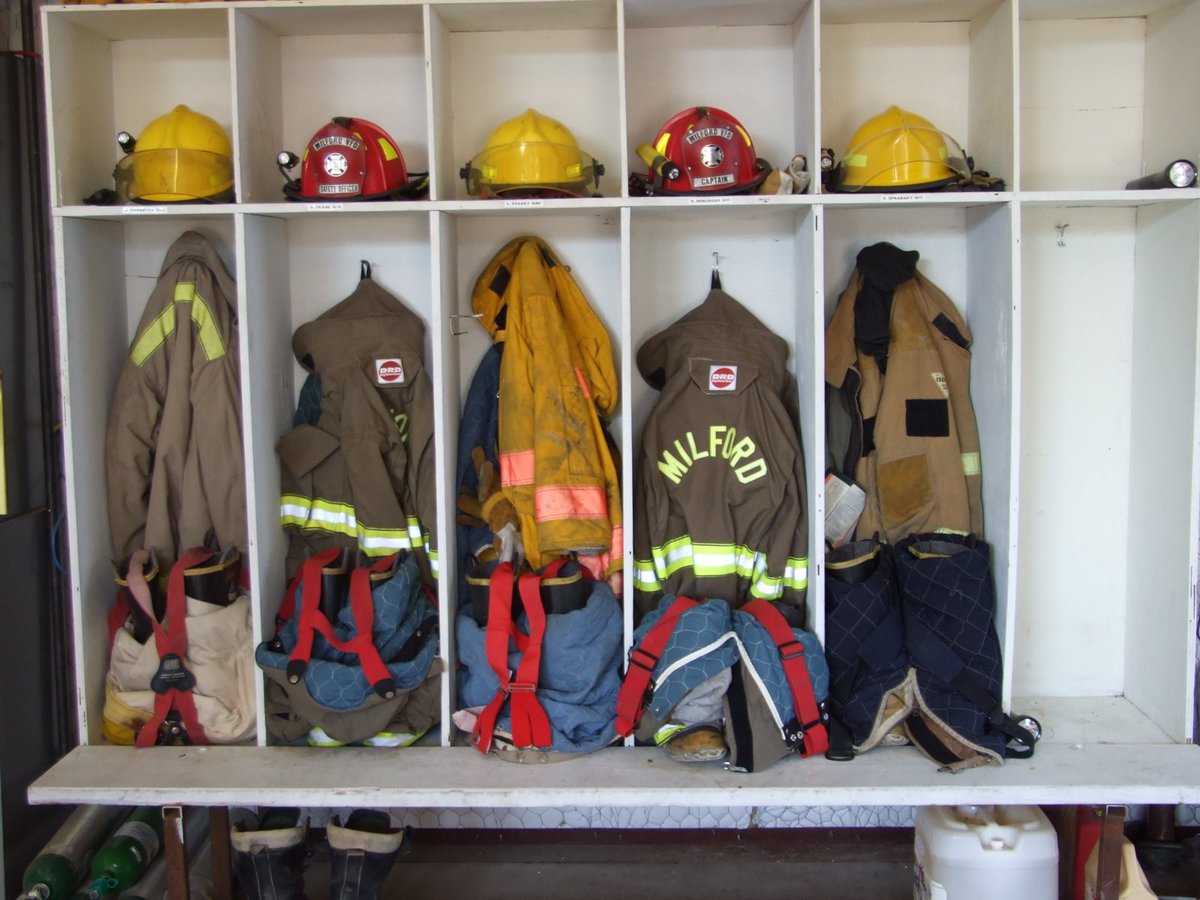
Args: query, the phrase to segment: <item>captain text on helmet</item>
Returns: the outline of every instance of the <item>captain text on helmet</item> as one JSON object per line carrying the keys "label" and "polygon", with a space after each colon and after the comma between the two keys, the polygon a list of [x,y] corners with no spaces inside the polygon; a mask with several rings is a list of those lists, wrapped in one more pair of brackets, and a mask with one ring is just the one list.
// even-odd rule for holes
{"label": "captain text on helmet", "polygon": [[484,198],[500,197],[523,198],[588,197],[598,189],[604,166],[580,149],[572,132],[562,123],[533,109],[527,111],[503,123],[493,131],[485,146],[460,172],[469,195]]}
{"label": "captain text on helmet", "polygon": [[[428,186],[428,172],[410,173],[398,145],[384,129],[366,119],[336,116],[313,135],[300,158],[289,151],[281,151],[277,157],[277,164],[286,181],[282,191],[291,200],[323,201],[408,199],[423,196]],[[296,179],[291,178],[291,171],[297,164],[301,164],[301,176]]]}
{"label": "captain text on helmet", "polygon": [[754,193],[772,171],[771,164],[756,156],[751,136],[735,117],[716,107],[695,107],[682,110],[663,125],[651,145],[641,145],[636,153],[649,167],[648,173],[630,175],[630,195],[672,195],[687,194],[716,195]]}

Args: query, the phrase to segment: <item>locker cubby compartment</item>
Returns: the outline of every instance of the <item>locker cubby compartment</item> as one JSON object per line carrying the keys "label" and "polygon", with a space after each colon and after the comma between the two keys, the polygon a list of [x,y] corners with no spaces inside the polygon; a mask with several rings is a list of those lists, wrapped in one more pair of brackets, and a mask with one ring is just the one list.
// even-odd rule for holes
{"label": "locker cubby compartment", "polygon": [[1200,149],[1200,125],[1182,102],[1181,87],[1200,78],[1200,61],[1193,49],[1200,31],[1200,2],[1163,0],[1049,3],[1044,0],[1026,0],[1020,4],[1020,189],[1027,191],[1121,191],[1131,179],[1163,170],[1171,161],[1184,157],[1196,162]]}
{"label": "locker cubby compartment", "polygon": [[840,164],[854,135],[865,122],[893,105],[923,117],[958,143],[974,161],[975,167],[1005,180],[1007,189],[1012,189],[1015,175],[1014,71],[1014,0],[932,3],[910,0],[896,3],[877,0],[822,4],[820,30],[820,146],[831,148]]}
{"label": "locker cubby compartment", "polygon": [[56,206],[74,206],[99,189],[114,187],[114,167],[123,154],[115,138],[122,129],[137,137],[150,122],[182,103],[214,119],[228,132],[232,143],[234,117],[228,10],[208,7],[183,10],[140,8],[106,10],[86,6],[62,10],[43,17],[51,159],[51,202]]}
{"label": "locker cubby compartment", "polygon": [[[984,540],[990,545],[996,596],[995,622],[1005,662],[1004,699],[1011,697],[1011,671],[1018,592],[1014,581],[1016,533],[1012,513],[1017,468],[1012,449],[1014,438],[1014,405],[1019,392],[1016,382],[1014,344],[1015,265],[1012,251],[1013,209],[1010,204],[873,208],[839,208],[826,210],[823,232],[824,321],[828,323],[855,267],[857,254],[865,247],[884,241],[921,254],[916,269],[940,288],[956,305],[971,331],[971,397],[980,436],[982,476]],[[822,343],[821,362],[823,379],[824,347]]]}
{"label": "locker cubby compartment", "polygon": [[[421,5],[311,6],[273,3],[239,10],[234,17],[234,50],[237,67],[237,97],[240,159],[243,176],[243,203],[284,202],[283,179],[275,159],[285,149],[301,156],[315,133],[337,115],[371,120],[392,137],[409,173],[429,171],[429,147],[424,26]],[[301,165],[292,170],[291,178],[301,177]],[[319,199],[339,203],[338,196]]]}
{"label": "locker cubby compartment", "polygon": [[1019,447],[1020,553],[1016,651],[1009,659],[1015,696],[1033,699],[1047,711],[1041,718],[1051,740],[1126,743],[1189,742],[1194,730],[1195,615],[1194,600],[1197,492],[1196,446],[1197,246],[1200,222],[1195,205],[1159,204],[1135,208],[1047,207],[1022,211]]}
{"label": "locker cubby compartment", "polygon": [[638,145],[651,144],[664,124],[680,111],[702,104],[722,109],[740,121],[753,142],[755,153],[776,168],[785,167],[798,152],[808,159],[810,172],[819,169],[819,145],[816,139],[816,28],[814,6],[808,2],[763,3],[749,2],[726,7],[710,6],[684,12],[646,0],[626,3],[624,44],[628,142],[624,153],[631,171],[645,174],[646,167],[636,154]]}
{"label": "locker cubby compartment", "polygon": [[632,212],[630,228],[630,277],[631,327],[628,351],[629,406],[633,427],[628,472],[640,457],[641,429],[659,395],[637,370],[636,355],[645,341],[702,303],[709,294],[715,255],[723,290],[752,312],[764,325],[787,342],[790,351],[788,366],[798,385],[801,444],[805,455],[810,531],[808,610],[812,628],[819,622],[820,587],[814,566],[819,535],[810,525],[820,518],[817,488],[823,468],[823,428],[818,430],[817,386],[821,381],[815,365],[823,333],[814,291],[817,265],[816,213],[809,207],[766,207],[762,209],[718,206],[704,209],[701,213],[685,208],[638,208]]}
{"label": "locker cubby compartment", "polygon": [[437,323],[432,283],[429,221],[426,213],[388,215],[377,212],[351,212],[304,216],[245,216],[243,229],[246,307],[242,330],[248,341],[243,374],[244,420],[249,468],[254,473],[246,495],[251,528],[251,591],[256,600],[255,643],[274,633],[274,618],[286,590],[287,538],[280,524],[280,466],[276,450],[277,442],[291,429],[299,395],[308,373],[293,356],[292,339],[295,331],[351,295],[359,283],[363,259],[370,263],[373,280],[397,297],[425,323],[424,367],[436,385],[435,347]]}
{"label": "locker cubby compartment", "polygon": [[75,677],[79,688],[78,729],[82,743],[103,743],[102,716],[105,676],[108,666],[108,614],[115,597],[112,564],[114,554],[109,523],[105,448],[108,421],[119,374],[127,359],[146,303],[157,282],[166,253],[175,240],[188,230],[199,232],[211,242],[236,280],[235,223],[229,216],[171,217],[165,221],[159,217],[127,219],[58,219],[55,239],[65,258],[59,274],[57,316],[60,335],[59,359],[64,411],[63,429],[66,452],[66,497],[71,514],[65,519],[66,563],[71,575]]}
{"label": "locker cubby compartment", "polygon": [[621,197],[625,180],[621,74],[619,60],[618,8],[615,0],[582,0],[570,3],[522,2],[433,4],[428,7],[428,31],[436,157],[434,178],[435,200],[470,200],[460,169],[484,149],[491,134],[501,124],[532,108],[568,127],[584,155],[590,155],[606,167],[597,191],[603,197]]}

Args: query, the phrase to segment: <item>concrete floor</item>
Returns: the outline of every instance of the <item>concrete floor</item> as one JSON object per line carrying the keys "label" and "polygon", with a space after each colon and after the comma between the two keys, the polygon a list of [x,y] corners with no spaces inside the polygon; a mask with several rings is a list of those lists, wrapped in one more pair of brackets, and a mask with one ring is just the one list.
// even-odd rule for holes
{"label": "concrete floor", "polygon": [[[382,897],[409,900],[470,898],[474,900],[675,900],[725,900],[787,898],[791,900],[900,900],[912,897],[912,829],[805,829],[742,831],[694,830],[632,831],[594,831],[488,830],[420,831],[410,834],[409,851],[396,860]],[[325,847],[318,839],[305,878],[306,892],[312,900],[326,896],[328,865]]]}

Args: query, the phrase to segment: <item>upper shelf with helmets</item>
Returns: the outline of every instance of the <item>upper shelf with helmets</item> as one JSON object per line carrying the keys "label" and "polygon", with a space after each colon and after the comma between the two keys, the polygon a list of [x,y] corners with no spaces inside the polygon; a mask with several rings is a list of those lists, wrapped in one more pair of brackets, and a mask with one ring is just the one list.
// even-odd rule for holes
{"label": "upper shelf with helmets", "polygon": [[[201,200],[223,202],[220,181],[231,173],[238,207],[296,201],[331,203],[372,199],[431,200],[454,208],[484,198],[691,196],[788,189],[779,169],[810,182],[805,195],[854,193],[834,201],[871,205],[887,194],[922,199],[965,184],[964,175],[985,171],[968,186],[995,199],[997,192],[1060,192],[1064,202],[1122,190],[1128,181],[1200,153],[1200,118],[1178,115],[1174,98],[1146,91],[1147,83],[1191,82],[1200,72],[1196,54],[1172,54],[1172,65],[1189,70],[1169,79],[1157,71],[1165,54],[1146,54],[1148,34],[1189,34],[1200,7],[1186,0],[767,0],[718,4],[704,0],[540,0],[437,3],[256,0],[247,3],[45,8],[54,205],[74,209],[99,190],[122,187],[142,204],[177,197],[190,183]],[[227,171],[195,153],[226,153],[208,125],[171,130],[181,105],[215,122],[232,148]],[[142,143],[132,152],[157,154],[127,158],[115,136],[123,130]],[[831,150],[837,172],[821,178],[822,148]],[[989,202],[981,195],[959,194],[960,203]]]}

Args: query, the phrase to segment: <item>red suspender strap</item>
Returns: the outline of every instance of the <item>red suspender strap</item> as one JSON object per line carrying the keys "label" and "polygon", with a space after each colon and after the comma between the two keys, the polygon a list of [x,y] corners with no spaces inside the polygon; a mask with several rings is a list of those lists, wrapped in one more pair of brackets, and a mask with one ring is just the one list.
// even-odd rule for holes
{"label": "red suspender strap", "polygon": [[155,745],[159,729],[173,708],[179,712],[189,739],[198,745],[209,742],[199,719],[192,693],[196,678],[186,667],[187,652],[186,601],[184,586],[184,573],[214,556],[214,551],[204,548],[194,548],[186,552],[173,566],[169,577],[168,586],[165,629],[154,618],[149,589],[142,572],[148,557],[148,551],[138,550],[131,558],[127,581],[132,595],[152,620],[160,665],[150,685],[155,693],[154,713],[138,732],[135,743],[139,748]]}
{"label": "red suspender strap", "polygon": [[518,747],[549,747],[553,739],[548,716],[536,697],[540,668],[540,661],[547,620],[540,594],[540,578],[554,576],[525,573],[518,579],[519,593],[529,624],[529,640],[517,668],[515,679],[509,682],[510,708],[514,744]]}
{"label": "red suspender strap", "polygon": [[[297,683],[303,672],[303,665],[296,672],[292,663],[301,662],[306,666],[311,657],[314,635],[313,631],[315,618],[326,619],[319,609],[322,583],[321,573],[323,568],[339,557],[340,551],[334,548],[313,556],[304,563],[300,571],[290,584],[279,614],[283,621],[289,620],[294,613],[297,582],[302,582],[301,605],[299,613],[297,642],[290,655],[288,678],[291,683]],[[293,680],[292,675],[298,676]]]}
{"label": "red suspender strap", "polygon": [[797,640],[785,618],[771,602],[761,599],[755,599],[742,606],[741,610],[750,614],[768,631],[780,653],[786,677],[791,690],[795,715],[803,736],[803,746],[799,754],[804,757],[825,752],[829,747],[828,733],[822,721],[804,657],[803,645]]}
{"label": "red suspender strap", "polygon": [[488,621],[485,636],[486,655],[489,665],[500,681],[497,693],[477,718],[472,734],[472,742],[479,751],[486,754],[490,751],[496,722],[509,690],[509,674],[507,659],[510,634],[512,627],[512,603],[514,575],[511,563],[500,563],[490,576]]}
{"label": "red suspender strap", "polygon": [[[548,717],[536,696],[540,670],[540,661],[547,620],[540,593],[542,579],[556,577],[568,558],[560,558],[544,568],[541,573],[525,573],[516,580],[511,563],[502,563],[493,572],[490,579],[488,620],[485,641],[488,663],[499,680],[497,693],[477,718],[472,734],[473,745],[483,753],[490,752],[496,724],[506,699],[511,699],[510,712],[514,744],[518,747],[548,747],[554,739]],[[514,580],[518,584],[519,596],[529,623],[529,636],[522,633],[513,620],[512,607]],[[510,638],[522,655],[514,677],[507,667]]]}
{"label": "red suspender strap", "polygon": [[374,573],[387,571],[395,562],[396,553],[380,559],[368,567],[356,567],[351,574],[349,599],[355,623],[355,635],[347,641],[338,638],[333,626],[319,608],[322,568],[341,554],[336,548],[315,556],[305,563],[303,571],[304,586],[298,631],[298,641],[290,656],[287,672],[289,681],[297,684],[311,658],[314,632],[318,632],[336,649],[357,655],[365,677],[376,692],[386,700],[395,696],[395,684],[373,641],[374,610],[370,576]]}
{"label": "red suspender strap", "polygon": [[644,636],[640,645],[631,648],[628,668],[617,698],[616,733],[624,738],[634,731],[649,701],[651,694],[651,680],[653,672],[673,630],[683,612],[699,604],[694,600],[680,595],[658,621]]}

